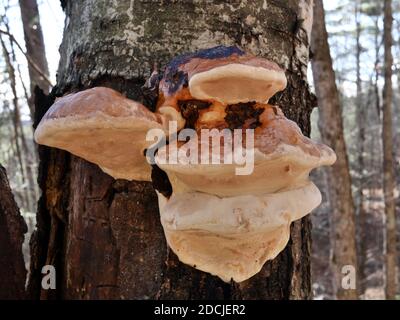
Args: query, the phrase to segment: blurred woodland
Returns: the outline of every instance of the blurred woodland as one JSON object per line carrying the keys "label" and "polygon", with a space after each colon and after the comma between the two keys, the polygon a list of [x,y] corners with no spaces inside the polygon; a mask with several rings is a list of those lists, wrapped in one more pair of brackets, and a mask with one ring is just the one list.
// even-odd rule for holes
{"label": "blurred woodland", "polygon": [[[339,1],[339,6],[325,13],[326,26],[329,31],[329,42],[338,93],[328,91],[324,101],[320,96],[319,109],[314,111],[312,118],[313,127],[312,136],[322,136],[327,135],[331,142],[344,135],[346,153],[338,156],[348,158],[347,169],[350,173],[352,197],[349,212],[354,216],[355,230],[355,245],[347,238],[345,233],[335,230],[332,209],[336,206],[332,199],[332,188],[338,189],[334,193],[340,194],[347,187],[343,180],[336,180],[336,184],[329,184],[329,176],[336,174],[328,169],[319,170],[315,176],[315,180],[324,191],[326,201],[312,214],[313,224],[313,270],[315,297],[326,298],[335,297],[335,289],[330,282],[336,270],[331,265],[335,255],[335,242],[348,241],[342,245],[350,246],[356,252],[359,287],[359,295],[364,298],[381,299],[385,297],[385,279],[387,243],[387,206],[393,207],[392,215],[399,214],[399,163],[400,155],[399,144],[400,122],[399,114],[400,84],[399,55],[400,51],[399,32],[399,2],[393,1],[393,26],[390,20],[391,14],[384,10],[384,5],[389,6],[388,1]],[[333,101],[336,94],[339,104],[333,113],[341,114],[342,127],[336,126],[337,132],[329,132],[330,123],[334,118],[334,114],[322,118],[317,116],[325,111],[326,100]],[[385,198],[385,183],[393,178],[394,191]],[[392,237],[392,247],[398,250],[398,241]],[[327,70],[319,77],[327,77]],[[390,47],[394,58],[389,57]],[[394,38],[390,40],[390,29]],[[316,45],[315,51],[322,49]],[[316,79],[314,86],[319,87]],[[398,279],[398,274],[391,281]],[[397,217],[397,233],[399,220]]]}
{"label": "blurred woodland", "polygon": [[[400,0],[351,0],[325,1],[325,11],[320,0],[314,0],[314,21],[310,51],[309,82],[319,101],[311,116],[311,136],[331,146],[336,151],[339,161],[331,168],[321,168],[312,173],[312,179],[321,190],[323,197],[322,205],[312,213],[312,286],[314,299],[399,299],[399,280],[400,250],[399,242],[400,218],[400,49]],[[33,141],[35,95],[48,94],[52,87],[45,51],[47,44],[44,39],[39,17],[40,0],[25,0],[15,1],[1,0],[0,13],[0,165],[5,168],[13,195],[28,228],[23,247],[26,269],[29,270],[29,238],[35,228],[37,206],[41,191],[37,182],[39,162],[38,148]],[[355,268],[357,276],[357,290],[347,291],[340,288],[343,264],[350,264]],[[21,43],[17,41],[9,22],[9,9],[19,5],[25,41]]]}

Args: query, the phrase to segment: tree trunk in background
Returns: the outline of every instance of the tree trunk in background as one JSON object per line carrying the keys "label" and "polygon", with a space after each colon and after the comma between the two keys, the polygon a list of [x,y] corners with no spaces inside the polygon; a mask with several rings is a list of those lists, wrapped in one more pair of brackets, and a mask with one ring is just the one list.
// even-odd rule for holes
{"label": "tree trunk in background", "polygon": [[0,164],[0,253],[0,300],[7,299],[25,299],[25,289],[26,271],[22,251],[22,246],[24,239],[24,235],[27,231],[26,225],[14,200],[8,181],[5,169]]}
{"label": "tree trunk in background", "polygon": [[375,32],[374,36],[375,56],[375,61],[374,65],[375,73],[374,90],[375,94],[375,106],[378,117],[378,119],[380,119],[381,113],[380,96],[379,91],[379,83],[378,85],[380,75],[379,71],[380,55],[380,50],[382,43],[380,43],[381,31],[380,33],[379,22],[379,16],[377,16],[374,21],[374,26]]}
{"label": "tree trunk in background", "polygon": [[382,44],[383,43],[379,41],[381,37],[381,32],[379,28],[379,16],[376,16],[374,23],[375,35],[374,33],[375,55],[375,62],[374,66],[375,70],[375,80],[374,84],[375,100],[375,105],[376,111],[378,115],[378,119],[382,118],[381,117],[381,102],[379,96],[379,75],[380,77],[379,70],[379,65],[381,58],[379,52],[381,48]]}
{"label": "tree trunk in background", "polygon": [[[38,213],[38,229],[32,240],[32,274],[29,291],[35,296],[40,295],[40,268],[45,264],[54,264],[57,269],[57,291],[41,293],[41,298],[82,299],[137,299],[142,298],[165,299],[306,299],[311,297],[310,260],[310,221],[308,217],[294,223],[291,232],[291,239],[286,249],[272,262],[267,263],[260,273],[249,280],[239,284],[223,282],[217,278],[180,263],[177,258],[167,247],[160,222],[156,196],[151,183],[114,180],[94,165],[59,150],[40,147],[40,185],[43,191]],[[58,84],[53,93],[59,95],[93,86],[108,86],[123,92],[130,98],[143,101],[141,89],[155,62],[161,67],[177,54],[217,45],[237,45],[254,54],[274,60],[287,70],[288,88],[274,99],[288,117],[297,122],[306,134],[310,133],[309,117],[315,101],[310,93],[306,80],[309,36],[312,19],[312,0],[270,1],[236,1],[229,4],[224,1],[179,1],[166,3],[165,1],[86,1],[63,1],[67,23],[61,48],[61,59],[58,74]],[[37,120],[39,120],[55,97],[37,97]]]}
{"label": "tree trunk in background", "polygon": [[[45,52],[45,48],[41,26],[37,2],[36,0],[19,0],[19,4],[21,12],[27,56],[28,55],[35,64],[45,75],[49,76],[48,66]],[[34,114],[34,99],[33,95],[35,85],[39,86],[46,94],[49,92],[49,86],[47,81],[28,63],[28,67],[30,79],[30,88],[31,96],[28,102],[30,108],[32,119]]]}
{"label": "tree trunk in background", "polygon": [[392,11],[392,4],[391,0],[384,0],[384,46],[385,50],[384,57],[385,82],[383,92],[383,126],[382,130],[383,150],[383,164],[384,186],[385,211],[386,219],[386,299],[395,299],[397,288],[396,251],[397,240],[396,237],[396,218],[394,192],[395,182],[393,152],[392,108],[393,99],[392,76],[393,57],[391,52],[393,40],[392,37],[392,26],[393,22]]}
{"label": "tree trunk in background", "polygon": [[[11,42],[10,40],[12,53],[7,50],[6,46],[2,38],[0,36],[0,40],[6,65],[6,69],[9,76],[9,81],[13,99],[12,100],[14,109],[13,110],[13,118],[15,141],[16,147],[21,168],[22,181],[25,182],[25,176],[27,179],[28,184],[23,187],[26,189],[25,209],[31,212],[34,212],[36,207],[35,204],[36,201],[35,182],[32,166],[32,155],[29,149],[25,135],[21,115],[18,95],[17,91],[16,74],[14,65],[15,61],[11,61],[10,56],[15,56]],[[18,143],[20,139],[21,145]]]}
{"label": "tree trunk in background", "polygon": [[363,98],[361,72],[361,55],[362,51],[361,38],[361,21],[360,17],[361,13],[361,7],[360,0],[355,0],[356,42],[356,109],[358,133],[358,150],[357,169],[358,173],[357,196],[357,226],[356,231],[358,247],[357,245],[358,259],[358,292],[363,293],[365,288],[364,284],[365,280],[365,270],[366,250],[365,246],[366,242],[364,237],[365,231],[366,212],[364,192],[364,178],[365,162],[364,160],[365,144],[366,109],[369,105],[363,102]]}
{"label": "tree trunk in background", "polygon": [[341,108],[338,91],[336,86],[325,23],[324,10],[322,0],[316,0],[314,8],[314,19],[312,41],[312,50],[313,54],[312,65],[314,80],[319,107],[319,127],[323,142],[331,146],[335,151],[337,155],[337,161],[333,166],[326,169],[328,171],[327,178],[332,211],[333,245],[333,261],[335,276],[334,288],[336,289],[336,295],[338,299],[357,299],[357,290],[343,289],[341,283],[343,275],[342,270],[343,266],[350,265],[357,269],[357,262],[355,236],[355,213],[353,200],[351,190],[351,178],[349,172],[349,165],[343,131]]}

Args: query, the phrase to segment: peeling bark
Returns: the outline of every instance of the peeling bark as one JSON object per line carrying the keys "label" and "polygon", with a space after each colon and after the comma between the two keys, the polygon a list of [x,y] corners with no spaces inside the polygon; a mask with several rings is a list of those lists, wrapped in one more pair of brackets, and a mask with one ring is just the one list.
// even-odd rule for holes
{"label": "peeling bark", "polygon": [[[44,192],[38,213],[39,228],[32,246],[36,262],[32,269],[31,293],[39,295],[37,268],[52,255],[58,268],[58,285],[55,297],[66,299],[257,299],[306,299],[311,297],[310,264],[310,227],[309,217],[293,223],[291,240],[287,247],[273,262],[269,262],[258,275],[240,284],[226,284],[217,278],[182,264],[167,247],[159,219],[156,195],[150,183],[115,180],[103,173],[97,166],[58,150],[41,147],[40,186]],[[309,117],[315,102],[306,82],[306,71],[308,60],[308,44],[312,13],[312,1],[188,1],[171,1],[166,6],[165,1],[87,1],[63,1],[66,14],[66,25],[62,46],[57,86],[48,101],[69,91],[101,85],[111,87],[138,101],[146,101],[141,87],[155,65],[161,67],[173,57],[182,53],[216,45],[238,45],[250,52],[274,60],[287,70],[288,89],[274,98],[274,102],[280,105],[287,116],[298,123],[306,135],[310,133]],[[49,106],[38,101],[36,117],[38,121]],[[48,242],[54,232],[56,241]],[[53,219],[59,226],[54,230]],[[155,106],[147,105],[151,110]]]}

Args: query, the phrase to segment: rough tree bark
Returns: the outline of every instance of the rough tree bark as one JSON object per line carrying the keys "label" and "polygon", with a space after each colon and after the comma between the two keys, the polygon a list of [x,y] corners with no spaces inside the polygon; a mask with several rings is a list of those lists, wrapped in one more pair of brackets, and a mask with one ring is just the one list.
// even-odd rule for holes
{"label": "rough tree bark", "polygon": [[327,168],[327,179],[331,204],[332,230],[334,234],[333,239],[333,262],[335,277],[334,287],[338,299],[357,299],[357,290],[343,289],[341,284],[342,276],[342,268],[347,265],[352,265],[357,271],[357,262],[355,236],[355,212],[351,189],[351,178],[349,172],[349,165],[345,142],[343,134],[342,111],[335,79],[325,23],[324,10],[322,0],[316,0],[314,7],[314,19],[311,48],[313,53],[312,66],[315,86],[319,107],[319,127],[323,142],[331,146],[337,154],[337,162],[331,167]]}
{"label": "rough tree bark", "polygon": [[385,81],[383,91],[383,115],[382,126],[383,154],[383,174],[386,223],[386,299],[395,299],[397,290],[396,247],[397,243],[396,232],[396,218],[394,193],[395,181],[393,153],[393,140],[392,117],[393,90],[392,85],[392,68],[393,64],[392,47],[393,42],[392,33],[393,18],[392,15],[392,0],[384,0],[384,75]]}
{"label": "rough tree bark", "polygon": [[[156,195],[150,183],[115,180],[105,174],[96,166],[59,150],[40,147],[40,185],[43,191],[38,213],[38,230],[32,239],[32,274],[29,291],[36,297],[40,294],[40,269],[43,264],[55,264],[57,268],[57,291],[49,293],[41,292],[42,298],[83,299],[136,299],[140,298],[201,299],[207,298],[224,299],[305,299],[311,297],[310,260],[310,219],[306,218],[293,224],[290,244],[273,262],[268,263],[258,275],[240,284],[225,284],[217,278],[183,265],[167,247],[159,220]],[[57,86],[49,97],[42,96],[37,106],[37,121],[42,116],[56,95],[99,85],[112,87],[124,93],[130,98],[143,101],[141,88],[155,63],[162,66],[177,54],[217,45],[238,45],[255,54],[274,60],[287,70],[288,86],[285,92],[276,96],[274,102],[280,105],[288,117],[297,122],[306,134],[310,133],[309,118],[314,102],[306,81],[309,36],[312,18],[312,0],[270,1],[190,1],[173,1],[166,5],[165,1],[86,1],[63,1],[66,19]]]}
{"label": "rough tree bark", "polygon": [[[45,52],[45,48],[41,26],[37,2],[36,0],[19,0],[21,15],[23,26],[26,51],[27,54],[35,64],[45,75],[49,76],[48,66]],[[34,113],[34,96],[33,98],[34,89],[36,85],[40,88],[47,94],[49,91],[49,83],[34,69],[30,63],[28,63],[28,68],[30,79],[30,88],[31,96],[28,102],[32,118]]]}
{"label": "rough tree bark", "polygon": [[21,215],[11,192],[5,169],[0,164],[0,254],[0,300],[5,299],[23,299],[26,297],[25,292],[26,271],[22,251],[22,246],[24,239],[24,235],[27,231],[27,227]]}

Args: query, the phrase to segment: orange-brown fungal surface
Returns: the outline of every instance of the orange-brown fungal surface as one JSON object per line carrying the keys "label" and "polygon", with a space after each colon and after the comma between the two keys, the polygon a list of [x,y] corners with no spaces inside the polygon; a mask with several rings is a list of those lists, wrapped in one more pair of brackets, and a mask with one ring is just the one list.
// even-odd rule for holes
{"label": "orange-brown fungal surface", "polygon": [[182,55],[175,59],[167,66],[163,77],[160,82],[160,99],[158,104],[157,111],[162,114],[168,113],[172,119],[177,120],[179,129],[185,125],[179,115],[179,101],[191,100],[195,99],[212,102],[218,102],[224,105],[253,101],[258,102],[266,102],[277,92],[283,90],[286,86],[286,79],[285,74],[278,65],[271,61],[248,54],[236,47],[225,47],[221,46],[216,48],[201,50],[193,54]]}

